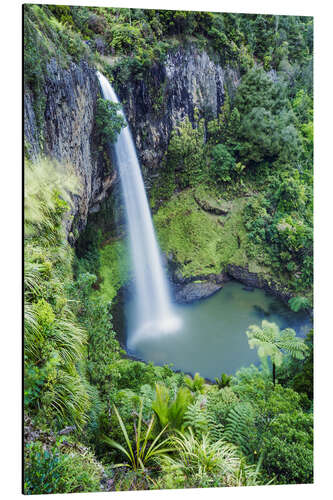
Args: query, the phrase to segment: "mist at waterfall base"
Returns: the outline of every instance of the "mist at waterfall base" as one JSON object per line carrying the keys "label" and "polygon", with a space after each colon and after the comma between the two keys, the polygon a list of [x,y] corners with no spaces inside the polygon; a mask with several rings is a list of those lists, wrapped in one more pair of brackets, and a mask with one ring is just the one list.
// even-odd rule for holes
{"label": "mist at waterfall base", "polygon": [[[133,348],[137,341],[153,338],[157,336],[169,334],[178,330],[181,325],[179,318],[175,315],[171,303],[169,291],[154,230],[152,219],[134,143],[128,124],[119,134],[113,148],[116,166],[119,173],[122,192],[125,207],[127,224],[129,236],[130,252],[135,288],[134,303],[132,304],[135,321],[128,333],[127,342],[129,348]],[[104,99],[119,104],[119,100],[109,82],[101,73],[97,72],[98,77]],[[123,112],[119,112],[126,121]]]}

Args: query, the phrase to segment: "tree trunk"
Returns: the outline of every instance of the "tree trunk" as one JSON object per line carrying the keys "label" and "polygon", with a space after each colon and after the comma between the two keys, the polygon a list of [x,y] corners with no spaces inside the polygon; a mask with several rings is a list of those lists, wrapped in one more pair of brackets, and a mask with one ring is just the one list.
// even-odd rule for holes
{"label": "tree trunk", "polygon": [[273,373],[273,384],[275,387],[276,375],[276,367],[274,362],[272,363]]}

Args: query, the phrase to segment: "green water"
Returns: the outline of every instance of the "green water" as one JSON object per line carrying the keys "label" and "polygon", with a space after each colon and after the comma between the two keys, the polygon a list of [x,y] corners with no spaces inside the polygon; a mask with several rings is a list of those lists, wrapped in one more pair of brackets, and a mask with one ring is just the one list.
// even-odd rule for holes
{"label": "green water", "polygon": [[222,373],[233,374],[241,367],[260,362],[255,350],[251,350],[248,345],[247,337],[245,333],[249,325],[261,323],[262,319],[277,323],[281,329],[288,327],[295,329],[298,335],[304,337],[311,327],[311,321],[308,315],[304,313],[294,313],[279,300],[261,290],[245,291],[243,285],[237,282],[229,282],[221,290],[209,298],[188,305],[176,306],[177,315],[182,318],[182,326],[180,330],[168,335],[161,335],[138,342],[130,353],[140,359],[160,365],[172,363],[174,369],[193,374],[197,372],[209,379],[213,379]]}

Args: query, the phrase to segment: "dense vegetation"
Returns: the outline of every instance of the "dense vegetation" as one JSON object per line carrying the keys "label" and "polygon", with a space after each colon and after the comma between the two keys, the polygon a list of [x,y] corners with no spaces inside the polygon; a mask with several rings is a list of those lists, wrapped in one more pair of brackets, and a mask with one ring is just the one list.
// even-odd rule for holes
{"label": "dense vegetation", "polygon": [[[108,198],[99,214],[92,215],[74,250],[67,241],[65,227],[72,194],[79,190],[75,176],[45,157],[36,163],[25,162],[25,268],[24,275],[25,327],[24,347],[25,383],[24,396],[26,432],[24,489],[26,494],[60,492],[309,483],[313,481],[313,332],[302,342],[291,329],[281,331],[268,322],[248,327],[249,346],[258,348],[261,366],[242,367],[233,377],[223,374],[214,382],[176,372],[169,366],[161,367],[127,359],[120,345],[112,316],[116,294],[129,277],[125,243],[121,235],[110,240],[109,220],[113,201]],[[275,280],[291,294],[290,307],[295,311],[312,305],[312,125],[312,18],[149,10],[25,5],[24,56],[25,89],[34,95],[35,113],[42,147],[45,100],[43,91],[47,62],[54,56],[64,68],[72,61],[88,60],[117,83],[148,78],[150,68],[176,46],[195,43],[219,63],[235,67],[243,77],[233,97],[225,90],[224,103],[217,118],[195,110],[193,123],[188,117],[173,130],[161,167],[161,174],[150,195],[161,247],[175,258],[184,277],[219,272],[234,263]],[[123,124],[116,107],[99,98],[95,121],[102,146],[114,141]],[[212,217],[208,210],[198,210],[198,206],[223,209],[228,216]]]}

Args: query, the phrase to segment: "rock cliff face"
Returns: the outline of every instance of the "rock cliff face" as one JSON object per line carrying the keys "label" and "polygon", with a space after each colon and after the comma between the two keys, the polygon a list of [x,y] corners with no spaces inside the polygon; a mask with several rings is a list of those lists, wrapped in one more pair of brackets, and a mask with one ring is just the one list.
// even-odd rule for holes
{"label": "rock cliff face", "polygon": [[[167,148],[172,129],[187,115],[193,123],[195,108],[198,108],[202,116],[216,116],[224,100],[225,86],[232,95],[239,81],[239,75],[233,70],[223,68],[210,59],[206,52],[199,51],[196,47],[192,46],[171,52],[163,63],[153,66],[147,78],[143,80],[134,80],[123,86],[115,83],[133,134],[143,170],[147,187],[158,173],[160,162]],[[43,131],[44,143],[43,153],[65,164],[72,164],[82,184],[81,194],[74,196],[74,226],[79,232],[85,227],[89,211],[98,211],[101,202],[109,193],[115,181],[116,174],[110,165],[106,166],[107,156],[99,151],[94,128],[96,103],[100,91],[94,69],[85,62],[78,64],[72,63],[68,69],[61,69],[53,59],[48,65],[44,93],[46,100]],[[24,100],[24,128],[26,148],[30,157],[35,158],[41,153],[38,138],[40,132],[37,128],[32,93],[27,89]],[[67,233],[73,231],[72,223],[68,222]]]}
{"label": "rock cliff face", "polygon": [[167,148],[172,129],[187,115],[193,124],[195,108],[198,108],[202,116],[212,117],[217,115],[224,101],[225,87],[232,96],[237,86],[240,78],[237,72],[229,68],[222,68],[211,59],[206,52],[198,50],[195,46],[180,48],[168,55],[163,63],[153,66],[148,77],[144,80],[134,81],[125,87],[117,83],[117,74],[116,81],[118,93],[126,112],[143,168],[146,182],[149,186],[149,180],[157,175],[161,160]]}
{"label": "rock cliff face", "polygon": [[[99,88],[94,69],[84,62],[78,65],[72,63],[68,69],[63,69],[58,66],[55,60],[51,60],[47,67],[46,83],[44,89],[44,93],[46,101],[45,107],[43,133],[44,140],[43,147],[43,154],[55,159],[65,165],[72,165],[80,181],[80,194],[73,196],[74,202],[73,212],[75,223],[75,228],[79,231],[83,229],[86,223],[89,211],[98,209],[99,203],[107,194],[116,177],[114,172],[106,172],[105,163],[102,156],[97,149],[94,126],[95,118],[96,101],[99,94]],[[38,140],[39,131],[37,129],[32,94],[27,90],[24,100],[24,128],[27,150],[33,159],[41,153]],[[72,223],[68,222],[67,232],[70,233],[72,229]]]}

